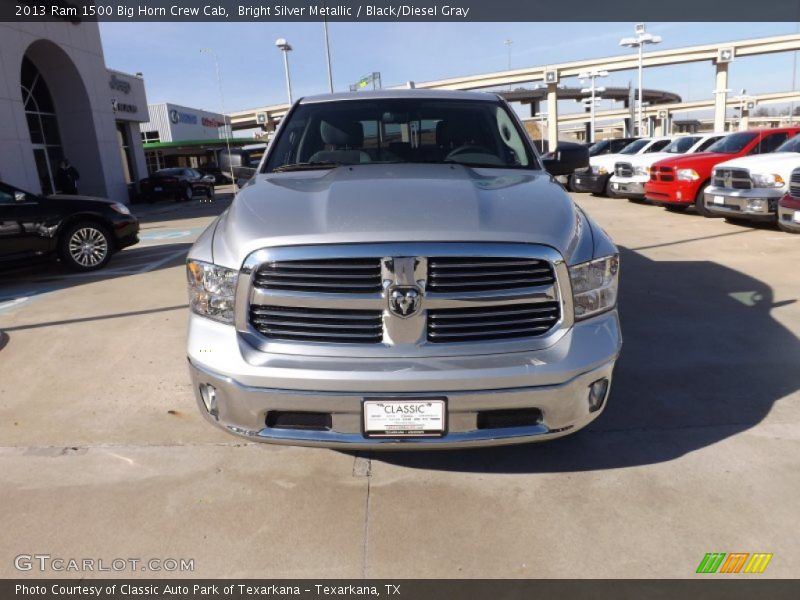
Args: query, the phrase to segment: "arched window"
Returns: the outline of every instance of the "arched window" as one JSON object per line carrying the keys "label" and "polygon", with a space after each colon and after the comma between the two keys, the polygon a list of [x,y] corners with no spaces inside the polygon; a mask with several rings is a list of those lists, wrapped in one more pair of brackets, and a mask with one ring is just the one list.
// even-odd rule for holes
{"label": "arched window", "polygon": [[21,77],[22,98],[34,154],[43,194],[50,194],[55,191],[54,176],[60,162],[64,157],[55,109],[49,89],[41,74],[31,60],[24,56],[22,64]]}

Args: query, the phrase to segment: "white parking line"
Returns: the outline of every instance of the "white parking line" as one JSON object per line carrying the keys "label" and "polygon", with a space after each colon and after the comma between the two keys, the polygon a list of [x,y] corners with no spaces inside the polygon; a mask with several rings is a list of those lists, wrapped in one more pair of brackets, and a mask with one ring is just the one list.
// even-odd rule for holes
{"label": "white parking line", "polygon": [[141,273],[151,271],[179,257],[185,257],[189,251],[185,249],[170,254],[163,258],[153,262],[147,264],[143,267],[134,273]]}

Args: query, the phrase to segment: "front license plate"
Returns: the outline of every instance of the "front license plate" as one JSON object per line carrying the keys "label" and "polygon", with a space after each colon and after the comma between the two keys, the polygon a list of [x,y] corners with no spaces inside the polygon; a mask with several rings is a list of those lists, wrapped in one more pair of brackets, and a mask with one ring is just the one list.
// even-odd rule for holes
{"label": "front license plate", "polygon": [[431,437],[444,435],[446,423],[446,401],[442,398],[426,398],[410,400],[388,399],[366,399],[363,404],[363,412],[364,432],[367,437]]}
{"label": "front license plate", "polygon": [[725,203],[725,198],[722,196],[714,196],[713,199],[713,203],[716,205],[724,205]]}
{"label": "front license plate", "polygon": [[619,183],[613,183],[612,185],[613,189],[618,190],[619,190],[621,186],[620,185]]}
{"label": "front license plate", "polygon": [[154,191],[156,192],[160,192],[162,191],[162,187],[154,187]]}
{"label": "front license plate", "polygon": [[800,223],[800,211],[797,211],[793,213],[792,221],[796,223]]}
{"label": "front license plate", "polygon": [[581,179],[579,178],[575,178],[575,183],[579,185],[581,183]]}

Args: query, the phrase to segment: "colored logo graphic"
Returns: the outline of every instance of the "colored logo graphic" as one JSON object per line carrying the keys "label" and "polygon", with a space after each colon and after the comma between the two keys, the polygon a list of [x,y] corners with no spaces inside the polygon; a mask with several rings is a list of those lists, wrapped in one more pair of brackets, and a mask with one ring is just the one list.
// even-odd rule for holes
{"label": "colored logo graphic", "polygon": [[712,574],[716,573],[725,574],[733,574],[742,573],[759,574],[764,572],[767,566],[773,557],[773,553],[707,553],[701,561],[697,568],[696,573],[707,574]]}

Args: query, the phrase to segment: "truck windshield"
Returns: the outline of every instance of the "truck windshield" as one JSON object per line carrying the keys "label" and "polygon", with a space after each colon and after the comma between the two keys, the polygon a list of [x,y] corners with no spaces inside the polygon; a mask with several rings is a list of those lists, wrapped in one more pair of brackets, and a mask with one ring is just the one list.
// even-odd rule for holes
{"label": "truck windshield", "polygon": [[525,133],[501,102],[474,100],[404,99],[388,98],[303,103],[296,106],[281,129],[262,171],[267,172],[336,167],[342,165],[413,163],[456,163],[477,167],[538,169],[538,164],[524,137]]}
{"label": "truck windshield", "polygon": [[688,152],[688,150],[698,142],[700,138],[699,136],[687,136],[685,137],[681,137],[674,140],[662,150],[666,153],[682,154]]}
{"label": "truck windshield", "polygon": [[800,135],[790,139],[785,142],[774,151],[776,152],[783,152],[800,153]]}
{"label": "truck windshield", "polygon": [[604,153],[609,147],[611,143],[607,140],[603,140],[595,143],[591,146],[588,151],[590,157],[598,155]]}
{"label": "truck windshield", "polygon": [[628,155],[632,155],[636,154],[646,145],[651,141],[643,138],[630,143],[621,150],[618,154]]}
{"label": "truck windshield", "polygon": [[706,152],[734,154],[740,152],[755,138],[757,134],[752,132],[740,132],[723,137],[708,148]]}

